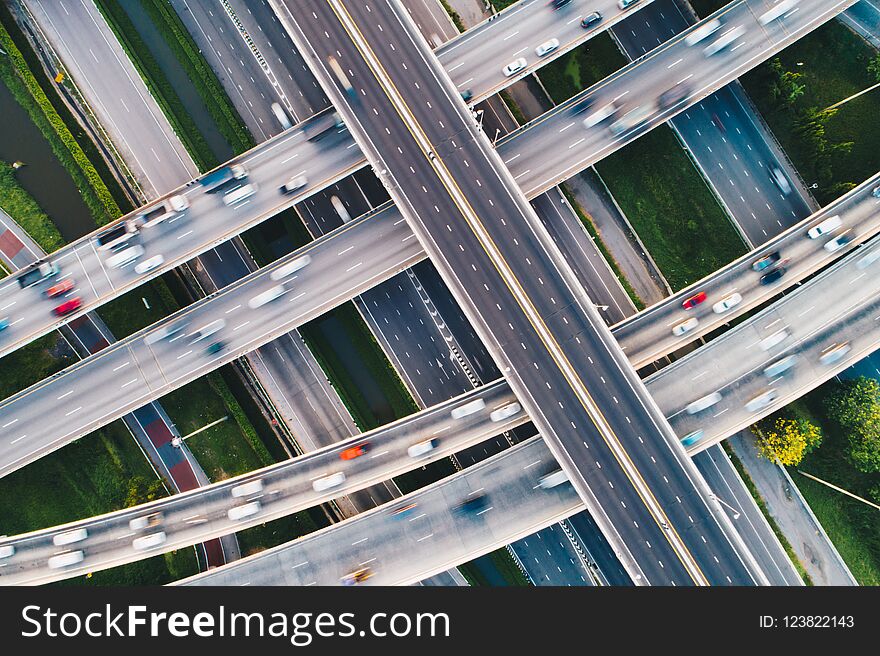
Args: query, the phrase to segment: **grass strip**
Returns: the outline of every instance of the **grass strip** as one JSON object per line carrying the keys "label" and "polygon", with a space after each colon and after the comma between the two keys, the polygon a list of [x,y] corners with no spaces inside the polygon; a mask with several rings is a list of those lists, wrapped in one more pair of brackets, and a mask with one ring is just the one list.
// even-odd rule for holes
{"label": "grass strip", "polygon": [[[4,24],[0,21],[0,47],[8,54],[0,57],[0,78],[20,104],[28,113],[49,144],[55,155],[74,180],[97,224],[103,224],[115,219],[120,215],[121,211],[109,189],[47,96]],[[4,14],[0,10],[0,19]]]}
{"label": "grass strip", "polygon": [[447,0],[441,0],[441,3],[447,13],[450,17],[453,23],[460,33],[466,32],[466,27],[463,22],[460,16],[450,5]]}
{"label": "grass strip", "polygon": [[18,182],[15,176],[15,170],[10,164],[0,161],[0,207],[16,221],[37,243],[43,250],[50,253],[58,249],[64,244],[64,240],[54,223],[42,210],[36,201]]}
{"label": "grass strip", "polygon": [[221,133],[232,147],[235,153],[239,154],[255,146],[256,142],[232,103],[213,70],[208,64],[178,15],[167,0],[141,0],[142,5],[188,75],[198,93],[202,99]]}
{"label": "grass strip", "polygon": [[102,14],[142,79],[200,171],[205,171],[215,167],[220,163],[212,152],[206,141],[146,44],[140,36],[131,20],[118,0],[95,0],[96,5]]}
{"label": "grass strip", "polygon": [[722,442],[723,447],[734,467],[739,474],[749,492],[785,551],[789,559],[804,582],[808,586],[815,585],[784,534],[769,511],[760,493],[742,463],[726,442]]}

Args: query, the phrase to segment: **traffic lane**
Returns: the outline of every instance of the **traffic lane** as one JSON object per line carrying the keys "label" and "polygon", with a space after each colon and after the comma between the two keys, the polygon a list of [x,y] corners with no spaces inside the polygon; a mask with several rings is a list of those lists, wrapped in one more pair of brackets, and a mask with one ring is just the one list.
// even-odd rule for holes
{"label": "traffic lane", "polygon": [[[859,268],[858,262],[868,254],[878,252],[880,243],[873,243],[847,257],[843,262],[787,296],[783,300],[649,378],[646,382],[658,404],[669,417],[678,434],[683,435],[702,428],[706,435],[695,446],[705,449],[715,438],[724,437],[757,418],[778,407],[793,393],[802,391],[805,381],[824,380],[838,365],[820,365],[819,358],[822,349],[848,340],[851,350],[840,362],[849,361],[860,352],[872,349],[871,313],[880,295],[880,277],[871,275],[871,269]],[[763,373],[764,367],[796,351],[800,355],[791,370],[770,378]],[[745,410],[744,406],[752,397],[767,389],[777,389],[779,398],[758,412]],[[719,391],[722,399],[701,412],[692,415],[685,411],[687,404],[711,391]],[[687,387],[702,378],[713,381],[712,390],[688,391]],[[676,396],[665,384],[670,380],[683,381],[671,386],[680,393]],[[851,294],[840,294],[840,288],[853,288]]]}
{"label": "traffic lane", "polygon": [[[220,193],[206,193],[193,181],[177,190],[190,203],[186,212],[156,225],[142,228],[130,242],[144,248],[143,260],[160,254],[165,260],[146,274],[137,274],[131,264],[117,269],[106,264],[111,252],[98,250],[94,241],[99,231],[80,239],[48,258],[61,264],[63,273],[73,274],[83,304],[79,309],[63,317],[54,316],[49,309],[32,302],[49,284],[43,283],[31,289],[20,289],[13,276],[0,287],[0,308],[15,302],[22,317],[12,316],[12,321],[22,320],[0,343],[0,355],[5,354],[159,275],[260,222],[361,165],[363,161],[356,149],[330,147],[338,139],[345,141],[348,134],[329,136],[317,142],[309,142],[299,129],[283,136],[237,159],[249,172],[248,182],[257,188],[253,195],[229,206],[224,203]],[[304,172],[309,175],[309,185],[295,194],[283,196],[278,188],[294,174],[299,175]]]}
{"label": "traffic lane", "polygon": [[[2,540],[2,544],[15,546],[15,554],[5,560],[0,573],[0,584],[35,584],[78,575],[82,570],[95,571],[144,557],[144,551],[132,546],[131,539],[164,531],[166,539],[148,552],[154,554],[192,544],[274,519],[330,500],[341,495],[355,493],[381,481],[445,457],[464,447],[525,422],[527,418],[522,411],[494,422],[489,414],[512,403],[515,399],[504,381],[497,382],[436,407],[311,453],[185,494],[69,524]],[[87,554],[81,565],[59,571],[46,567],[48,558],[68,549],[83,550]],[[88,536],[67,549],[59,549],[56,536],[85,528]],[[484,407],[460,418],[450,417],[450,410],[475,400],[483,399]],[[344,481],[325,490],[313,489],[313,482],[339,472],[344,473]],[[260,505],[256,513],[237,520],[229,518],[228,510],[256,502]],[[431,439],[437,440],[436,449],[414,458],[407,452],[410,446]],[[148,517],[159,512],[152,525],[132,529],[128,523],[135,517]],[[345,455],[361,444],[367,445],[365,454],[350,459]],[[374,499],[364,507],[372,507],[392,499]]]}
{"label": "traffic lane", "polygon": [[[880,231],[877,211],[880,200],[871,195],[880,180],[880,175],[875,175],[811,217],[768,242],[757,251],[747,254],[726,267],[615,326],[613,332],[632,363],[639,367],[676,350],[760,304],[831,263]],[[788,260],[783,278],[773,284],[760,284],[761,276],[771,269],[757,272],[751,266],[763,257],[777,252],[781,260]],[[805,234],[807,227],[813,227],[836,214],[841,218],[841,229],[812,240]],[[713,305],[734,294],[739,294],[741,300],[734,309],[715,313]],[[833,252],[824,248],[825,244],[843,233],[854,238],[852,242]],[[704,291],[708,298],[694,308],[685,310],[681,303]],[[673,335],[672,329],[695,317],[699,323],[682,335]]]}
{"label": "traffic lane", "polygon": [[[593,574],[582,561],[576,558],[577,554],[573,547],[560,522],[527,537],[512,543],[509,547],[516,553],[532,582],[535,586],[595,586]],[[529,556],[526,562],[519,553]],[[564,564],[567,570],[561,570]]]}
{"label": "traffic lane", "polygon": [[[650,5],[653,0],[644,0],[624,10],[620,9],[616,0],[594,0],[588,5],[576,2],[555,11],[545,0],[522,0],[474,27],[436,50],[437,57],[459,90],[480,89],[475,99],[482,99],[505,88],[517,80],[536,71],[542,66],[604,31],[624,18]],[[521,72],[508,76],[502,70],[505,66],[522,57],[528,62]],[[558,43],[553,50],[539,57],[535,49],[554,38]],[[585,28],[581,23],[583,18],[596,11],[600,11],[601,19]]]}
{"label": "traffic lane", "polygon": [[696,455],[693,459],[695,464],[710,486],[731,508],[724,508],[734,514],[731,518],[738,526],[741,534],[755,556],[759,559],[771,585],[782,586],[792,585],[799,586],[805,585],[782,546],[734,467],[719,444]]}
{"label": "traffic lane", "polygon": [[[402,66],[393,70],[391,76],[405,69],[408,73],[409,79],[396,81],[397,88],[407,89],[411,86],[420,89],[419,102],[410,105],[416,117],[427,132],[427,137],[436,143],[443,143],[447,129],[443,123],[436,120],[434,113],[428,110],[433,108],[433,104],[442,103],[443,99],[432,98],[428,95],[431,89],[430,84],[421,79],[413,79],[413,71],[418,71],[417,63],[410,59],[404,61]],[[483,186],[479,181],[479,177],[460,181],[465,192],[470,194],[475,211],[485,218],[494,215],[496,211],[510,210],[509,197],[496,196],[494,200],[500,202],[493,205],[488,188],[482,191],[477,188]],[[445,248],[439,249],[443,257],[449,257],[451,261],[450,270],[469,272],[472,268],[476,273],[481,269],[474,264],[468,251],[462,244],[446,241]],[[491,307],[493,312],[496,307],[502,310],[501,305],[495,301],[500,298],[506,302],[506,294],[497,291],[486,296],[483,290],[489,291],[491,289],[500,290],[504,289],[503,282],[496,283],[496,279],[491,279],[492,286],[478,278],[474,284],[468,286],[472,297],[481,296],[483,304]],[[457,208],[446,196],[442,194],[432,194],[428,200],[429,206],[423,209],[419,216],[433,217],[438,215],[447,219],[458,214]],[[377,27],[362,20],[359,26],[362,31],[377,44],[377,51],[386,57],[406,57],[399,47],[395,48],[392,43],[390,51],[384,44],[388,37],[382,35],[386,30],[377,31]],[[332,36],[334,44],[344,43],[347,39],[346,35],[337,28],[338,23],[330,25],[332,19],[324,22],[321,27],[328,32],[317,32],[310,41],[311,47],[324,46],[322,42],[330,31],[335,32]],[[363,95],[368,99],[361,102],[368,102],[371,95],[365,92],[364,87],[371,85],[370,79],[362,73],[358,74],[353,72],[364,65],[348,58],[341,64],[347,67],[352,76],[353,84],[360,85]],[[393,143],[397,143],[399,149],[404,145],[409,152],[401,154],[410,161],[417,162],[423,161],[423,155],[417,149],[413,149],[414,144],[402,134],[392,136]],[[379,116],[379,112],[363,112],[359,119],[369,122],[369,134],[380,135],[389,129],[380,118],[380,123],[373,122],[373,115]],[[667,577],[672,565],[664,566],[661,559],[648,565],[655,571],[658,578],[663,581],[668,581]],[[410,168],[411,172],[415,173],[415,183],[421,183],[423,192],[427,193],[426,184],[436,186],[436,182],[429,177]],[[656,530],[655,549],[660,549],[666,539],[658,524],[655,520],[652,530]],[[544,430],[544,426],[567,426],[571,419],[567,417],[560,423],[561,417],[555,417],[555,423],[551,420],[540,426],[543,433],[551,433]],[[513,366],[514,371],[530,370],[534,367],[539,370],[541,366],[530,358],[520,367]],[[530,405],[530,410],[537,409],[539,413],[545,413],[545,406],[552,407],[552,412],[556,412],[557,408],[550,403],[542,405],[533,401]],[[416,204],[424,203],[422,194],[417,193],[409,196],[409,202]],[[446,230],[453,235],[452,240],[467,239],[467,236],[459,237],[451,224],[446,224]],[[461,156],[460,151],[454,150],[450,153],[438,151],[438,156]],[[492,325],[502,325],[508,314],[491,321]],[[530,331],[528,327],[520,326],[517,334],[528,335]],[[583,408],[576,407],[579,402],[576,398],[570,404],[578,413],[583,412]],[[522,208],[514,206],[513,211],[506,215],[510,216],[522,213]],[[584,415],[577,418],[583,419],[583,425],[589,425],[589,417]],[[477,162],[482,160],[483,155],[479,153],[471,160]],[[671,563],[677,556],[668,554],[667,563]],[[496,221],[506,226],[503,217],[497,217]],[[464,168],[470,166],[462,161],[457,163]],[[445,238],[447,231],[436,231]],[[550,364],[544,368],[549,372],[554,365]],[[652,521],[649,517],[642,525],[647,525]],[[403,184],[404,180],[397,178],[397,184]],[[527,244],[530,238],[527,234],[524,239]],[[475,189],[480,197],[474,198]],[[308,29],[314,28],[310,20]],[[452,148],[456,147],[458,143],[452,142]],[[528,349],[522,344],[518,344],[524,350]],[[508,309],[515,307],[512,301]],[[334,51],[339,55],[338,45]],[[439,131],[434,123],[441,125]],[[521,353],[520,349],[516,348],[514,352]],[[322,11],[317,7],[312,7],[316,11]],[[492,207],[501,208],[493,212]],[[558,394],[564,394],[569,390],[564,390]],[[445,209],[439,209],[441,202]],[[549,386],[549,380],[542,381]],[[678,571],[679,577],[684,572]],[[511,316],[518,317],[517,312]],[[350,4],[348,8],[350,12],[352,8]],[[465,144],[469,143],[465,136]],[[401,53],[396,56],[391,53]],[[560,400],[560,406],[565,407]],[[458,253],[465,253],[461,257]],[[448,146],[444,145],[444,151]],[[523,394],[517,394],[522,398]],[[664,567],[668,567],[664,573]],[[524,392],[528,391],[521,387]],[[502,350],[505,345],[502,343]]]}
{"label": "traffic lane", "polygon": [[[743,0],[731,4],[719,13],[731,29],[742,27],[745,31],[729,48],[713,56],[706,57],[701,46],[688,47],[684,41],[689,31],[674,37],[658,48],[549,112],[498,143],[499,154],[506,163],[518,156],[525,158],[541,152],[540,166],[524,165],[525,170],[514,177],[527,196],[537,194],[593,164],[651,128],[668,120],[687,107],[732,81],[793,41],[832,18],[856,0],[837,0],[828,5],[822,0],[803,0],[797,11],[788,19],[761,26],[757,19],[762,12],[754,7],[763,4],[763,0]],[[583,116],[570,116],[570,106],[588,97],[595,99],[595,107],[600,108],[614,101],[622,105],[619,116],[639,108],[653,111],[640,126],[615,137],[604,122],[588,128],[582,126]],[[687,99],[659,112],[655,104],[660,95],[679,83],[686,83],[691,87]],[[636,69],[642,71],[637,76],[631,73]]]}
{"label": "traffic lane", "polygon": [[[343,577],[366,566],[372,574],[362,585],[407,585],[481,555],[550,524],[583,507],[573,488],[565,483],[547,491],[537,487],[537,479],[556,464],[539,437],[528,442],[422,490],[399,499],[395,504],[379,508],[292,542],[179,582],[183,585],[339,585]],[[471,495],[485,493],[486,507],[471,513],[456,512],[453,508]],[[395,507],[417,503],[409,516],[393,515]],[[493,493],[504,489],[504,496]]]}
{"label": "traffic lane", "polygon": [[[9,471],[124,414],[124,408],[132,409],[222,365],[321,314],[411,265],[423,257],[409,230],[399,218],[396,226],[386,215],[364,217],[343,227],[335,235],[315,242],[231,286],[114,345],[60,373],[6,400],[0,407],[0,426],[13,421],[21,432],[0,448],[0,474]],[[284,295],[262,306],[259,312],[249,311],[248,304],[255,296],[283,283],[271,279],[271,272],[307,253],[312,262],[284,280]],[[378,238],[384,242],[382,263],[363,260],[349,254],[363,247],[364,240]],[[222,319],[226,324],[210,337],[196,342],[195,332]],[[160,329],[185,322],[185,329],[171,338],[154,341]],[[219,340],[225,346],[216,353],[206,353],[205,346]],[[305,290],[321,289],[319,296]],[[123,368],[119,373],[112,372],[114,367]]]}

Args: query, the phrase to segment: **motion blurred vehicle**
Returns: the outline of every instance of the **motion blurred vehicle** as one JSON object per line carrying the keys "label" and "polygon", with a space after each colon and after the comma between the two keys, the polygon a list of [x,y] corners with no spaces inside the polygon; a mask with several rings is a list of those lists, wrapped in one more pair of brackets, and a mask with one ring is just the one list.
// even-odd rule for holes
{"label": "motion blurred vehicle", "polygon": [[763,274],[760,278],[760,283],[764,285],[772,284],[779,281],[783,277],[787,270],[785,266],[779,265]]}
{"label": "motion blurred vehicle", "polygon": [[590,96],[576,103],[571,107],[570,112],[573,116],[581,113],[589,109],[594,105],[595,101],[594,97]]}
{"label": "motion blurred vehicle", "polygon": [[559,42],[557,38],[552,38],[539,45],[535,50],[536,56],[541,57],[545,56],[550,53],[556,50],[559,46]]}
{"label": "motion blurred vehicle", "polygon": [[872,191],[872,196],[880,198],[880,186],[876,186]]}
{"label": "motion blurred vehicle", "polygon": [[720,29],[722,25],[721,20],[715,19],[692,31],[685,39],[685,43],[689,46],[693,46],[712,35]]}
{"label": "motion blurred vehicle", "polygon": [[238,506],[234,506],[228,510],[227,515],[229,520],[236,521],[256,514],[261,510],[261,505],[259,501],[251,501],[251,502]]}
{"label": "motion blurred vehicle", "polygon": [[248,174],[247,170],[240,163],[221,167],[207,174],[199,179],[199,184],[206,193],[214,193],[220,191],[235,181],[244,179]]}
{"label": "motion blurred vehicle", "polygon": [[655,114],[653,106],[647,105],[638,106],[624,114],[621,118],[612,123],[610,127],[612,134],[619,136],[624,134],[641,126],[651,118]]}
{"label": "motion blurred vehicle", "polygon": [[205,350],[207,354],[212,355],[217,354],[225,348],[225,343],[221,341],[217,341],[210,344]]}
{"label": "motion blurred vehicle", "polygon": [[372,570],[368,567],[364,567],[348,574],[342,577],[341,581],[343,585],[350,586],[356,585],[361,583],[373,576]]}
{"label": "motion blurred vehicle", "polygon": [[620,106],[615,100],[601,107],[584,119],[583,123],[584,127],[589,128],[593,127],[606,120],[612,117],[620,110]]}
{"label": "motion blurred vehicle", "polygon": [[132,547],[136,550],[145,550],[158,547],[166,541],[166,534],[162,531],[158,532],[136,538],[132,541]]}
{"label": "motion blurred vehicle", "polygon": [[308,265],[311,261],[311,257],[307,254],[297,258],[286,264],[276,269],[270,273],[270,279],[277,281],[287,277],[298,271]]}
{"label": "motion blurred vehicle", "polygon": [[827,251],[832,252],[836,251],[845,246],[853,241],[853,236],[848,233],[844,233],[830,240],[824,244],[824,249]]}
{"label": "motion blurred vehicle", "polygon": [[851,349],[849,342],[844,342],[832,345],[823,350],[819,359],[821,364],[826,365],[832,364],[843,358]]}
{"label": "motion blurred vehicle", "polygon": [[880,248],[875,248],[874,250],[861,258],[857,261],[856,266],[861,269],[866,268],[875,262],[880,258]]}
{"label": "motion blurred vehicle", "polygon": [[362,442],[343,450],[340,454],[340,458],[343,460],[352,460],[366,454],[369,448],[369,442]]}
{"label": "motion blurred vehicle", "polygon": [[26,288],[41,282],[49,278],[58,276],[61,272],[61,268],[58,264],[50,262],[40,262],[32,265],[17,277],[17,282],[22,289]]}
{"label": "motion blurred vehicle", "polygon": [[584,17],[580,23],[582,28],[589,28],[602,20],[602,14],[598,11],[594,11]]}
{"label": "motion blurred vehicle", "polygon": [[682,307],[685,309],[691,309],[697,306],[705,301],[707,297],[706,293],[701,291],[682,302]]}
{"label": "motion blurred vehicle", "polygon": [[47,562],[47,566],[51,569],[60,569],[74,565],[83,561],[84,557],[84,552],[80,550],[76,551],[72,551],[50,557]]}
{"label": "motion blurred vehicle", "polygon": [[781,329],[761,340],[759,344],[762,349],[766,351],[780,343],[789,337],[789,332],[785,329]]}
{"label": "motion blurred vehicle", "polygon": [[74,282],[70,277],[57,283],[46,289],[45,294],[48,298],[53,298],[66,293],[73,289],[74,285]]}
{"label": "motion blurred vehicle", "polygon": [[417,503],[412,502],[397,507],[390,511],[392,515],[400,517],[408,515],[417,507]]}
{"label": "motion blurred vehicle", "polygon": [[106,265],[111,268],[121,268],[130,264],[142,256],[145,252],[142,246],[135,244],[119,251],[110,257],[105,261]]}
{"label": "motion blurred vehicle", "polygon": [[484,408],[485,408],[485,402],[481,399],[476,399],[453,409],[450,413],[453,419],[459,419],[465,416],[478,412]]}
{"label": "motion blurred vehicle", "polygon": [[257,187],[254,183],[249,183],[230,190],[223,195],[223,201],[226,206],[231,206],[241,202],[254,195],[257,191]]}
{"label": "motion blurred vehicle", "polygon": [[313,480],[312,485],[314,491],[321,492],[341,485],[345,480],[345,474],[342,472],[337,472],[332,474]]}
{"label": "motion blurred vehicle", "polygon": [[760,272],[776,263],[781,258],[779,251],[774,251],[754,261],[750,267],[755,271]]}
{"label": "motion blurred vehicle", "polygon": [[563,470],[558,469],[539,478],[538,486],[544,489],[550,489],[569,481],[568,477]]}
{"label": "motion blurred vehicle", "polygon": [[713,125],[723,133],[726,133],[726,128],[717,113],[713,113],[711,119]]}
{"label": "motion blurred vehicle", "polygon": [[698,320],[695,316],[673,327],[672,332],[674,336],[680,336],[685,334],[690,331],[698,325]]}
{"label": "motion blurred vehicle", "polygon": [[691,432],[681,438],[681,444],[686,447],[694,444],[701,439],[704,435],[704,431],[700,429]]}
{"label": "motion blurred vehicle", "polygon": [[222,329],[226,324],[225,320],[221,319],[218,319],[207,324],[194,332],[192,336],[193,338],[191,343],[194,343],[206,338]]}
{"label": "motion blurred vehicle", "polygon": [[52,312],[58,316],[64,316],[73,312],[80,308],[82,304],[82,301],[80,297],[75,297],[55,307]]}
{"label": "motion blurred vehicle", "polygon": [[0,548],[0,559],[10,558],[15,552],[15,547],[12,545],[2,545]]}
{"label": "motion blurred vehicle", "polygon": [[256,309],[280,297],[285,294],[286,290],[285,286],[283,284],[279,284],[249,299],[248,306],[252,309]]}
{"label": "motion blurred vehicle", "polygon": [[273,102],[271,105],[271,109],[276,118],[279,122],[284,130],[289,129],[292,125],[286,113],[278,102]]}
{"label": "motion blurred vehicle", "polygon": [[660,95],[658,99],[658,105],[661,110],[664,110],[674,106],[683,100],[687,98],[690,93],[691,88],[686,82],[679,82],[668,90]]}
{"label": "motion blurred vehicle", "polygon": [[466,102],[470,100],[473,96],[473,91],[470,89],[466,89],[460,93],[462,99]]}
{"label": "motion blurred vehicle", "polygon": [[550,4],[554,10],[559,9],[571,3],[572,0],[551,0]]}
{"label": "motion blurred vehicle", "polygon": [[476,513],[484,509],[487,505],[487,496],[482,493],[478,493],[478,494],[470,496],[455,506],[454,511],[462,513]]}
{"label": "motion blurred vehicle", "polygon": [[518,58],[504,67],[502,70],[503,74],[507,77],[511,77],[522,70],[526,68],[527,62],[525,58]]}
{"label": "motion blurred vehicle", "polygon": [[283,194],[289,194],[294,192],[307,186],[308,180],[305,175],[299,175],[291,178],[280,187],[280,192]]}
{"label": "motion blurred vehicle", "polygon": [[774,183],[784,195],[790,194],[791,190],[790,184],[786,176],[778,166],[769,167],[769,171],[771,179]]}
{"label": "motion blurred vehicle", "polygon": [[824,220],[815,226],[808,230],[807,235],[809,238],[814,239],[834,231],[842,226],[842,221],[839,215],[835,215]]}
{"label": "motion blurred vehicle", "polygon": [[722,397],[720,393],[716,392],[713,392],[690,403],[686,408],[686,412],[689,414],[696,414],[714,405],[720,401]]}
{"label": "motion blurred vehicle", "polygon": [[791,354],[771,364],[764,368],[764,374],[769,378],[774,378],[782,374],[793,366],[797,362],[798,358],[796,354]]}
{"label": "motion blurred vehicle", "polygon": [[519,403],[513,402],[502,407],[492,412],[490,416],[491,421],[496,422],[502,421],[517,414],[521,411],[521,407]]}
{"label": "motion blurred vehicle", "polygon": [[88,531],[84,528],[79,528],[57,534],[53,538],[53,544],[56,546],[64,546],[84,540],[88,537]]}
{"label": "motion blurred vehicle", "polygon": [[171,325],[159,328],[145,336],[144,342],[148,344],[153,344],[163,339],[172,337],[183,331],[189,325],[189,321],[179,321]]}
{"label": "motion blurred vehicle", "polygon": [[134,518],[129,521],[129,526],[130,530],[135,531],[157,526],[161,523],[162,517],[162,513],[157,511],[146,515]]}
{"label": "motion blurred vehicle", "polygon": [[409,456],[414,458],[422,456],[434,450],[439,444],[439,440],[435,438],[419,442],[408,447],[407,452]]}
{"label": "motion blurred vehicle", "polygon": [[732,28],[728,30],[707,46],[704,50],[704,55],[709,57],[720,52],[730,46],[740,37],[745,33],[745,28],[741,25]]}
{"label": "motion blurred vehicle", "polygon": [[771,404],[779,395],[778,391],[774,389],[769,389],[765,391],[749,400],[745,405],[745,407],[748,411],[753,412],[764,408]]}
{"label": "motion blurred vehicle", "polygon": [[134,269],[137,274],[144,274],[149,272],[160,266],[164,263],[164,256],[160,254],[149,258],[135,265]]}
{"label": "motion blurred vehicle", "polygon": [[10,324],[8,318],[0,318],[0,331],[2,331],[8,328]]}
{"label": "motion blurred vehicle", "polygon": [[637,3],[640,0],[618,0],[618,5],[619,9],[623,10]]}
{"label": "motion blurred vehicle", "polygon": [[742,296],[736,292],[725,297],[720,301],[713,305],[713,312],[720,314],[725,312],[731,309],[737,305],[742,301]]}
{"label": "motion blurred vehicle", "polygon": [[797,6],[799,0],[781,0],[769,10],[759,17],[759,21],[762,25],[766,25],[774,20],[784,17],[789,12]]}
{"label": "motion blurred vehicle", "polygon": [[261,493],[263,490],[263,484],[262,479],[256,479],[236,486],[231,489],[231,495],[236,498],[246,497]]}

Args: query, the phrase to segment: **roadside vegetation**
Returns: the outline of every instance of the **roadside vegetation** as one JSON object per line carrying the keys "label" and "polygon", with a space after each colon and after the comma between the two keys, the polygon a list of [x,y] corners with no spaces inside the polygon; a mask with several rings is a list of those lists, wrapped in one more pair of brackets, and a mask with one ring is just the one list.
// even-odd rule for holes
{"label": "roadside vegetation", "polygon": [[61,247],[64,241],[56,226],[40,207],[35,200],[17,181],[15,175],[15,170],[10,164],[0,161],[0,207],[16,221],[40,246],[44,251],[51,252]]}
{"label": "roadside vegetation", "polygon": [[873,91],[831,110],[830,106],[880,81],[880,56],[859,37],[837,21],[832,20],[787,48],[772,60],[763,64],[742,78],[742,83],[799,171],[807,185],[817,185],[813,192],[819,202],[825,205],[880,170],[880,127],[876,119],[880,109],[880,91]]}
{"label": "roadside vegetation", "polygon": [[36,78],[45,76],[36,62],[29,63],[16,44],[7,28],[8,23],[11,29],[17,30],[5,6],[0,4],[0,46],[7,54],[0,57],[0,80],[6,85],[17,101],[28,113],[49,144],[58,160],[72,176],[97,224],[101,225],[115,219],[123,212],[93,163],[71,131],[68,125],[77,125],[77,131],[85,135],[66,110],[68,122],[64,120]]}

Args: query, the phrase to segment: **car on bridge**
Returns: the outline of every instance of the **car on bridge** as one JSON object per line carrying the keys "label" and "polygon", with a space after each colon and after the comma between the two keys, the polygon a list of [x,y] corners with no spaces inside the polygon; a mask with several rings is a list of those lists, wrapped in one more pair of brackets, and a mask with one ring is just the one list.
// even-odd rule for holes
{"label": "car on bridge", "polygon": [[487,495],[483,493],[479,493],[474,495],[473,494],[455,506],[454,511],[461,513],[478,513],[486,508],[488,502]]}
{"label": "car on bridge", "polygon": [[581,27],[586,29],[599,22],[602,20],[602,14],[598,11],[594,11],[584,17],[581,21]]}
{"label": "car on bridge", "polygon": [[682,445],[686,447],[691,446],[703,438],[704,434],[704,430],[700,429],[691,432],[682,437],[680,441]]}
{"label": "car on bridge", "polygon": [[356,585],[362,583],[374,575],[372,571],[369,567],[364,567],[348,574],[342,577],[341,581],[343,585],[350,586]]}
{"label": "car on bridge", "polygon": [[751,268],[755,271],[759,272],[771,266],[779,260],[781,256],[779,251],[774,251],[752,262]]}
{"label": "car on bridge", "polygon": [[526,68],[527,62],[525,58],[518,58],[504,67],[502,71],[505,77],[510,77],[521,71]]}
{"label": "car on bridge", "polygon": [[517,414],[521,411],[521,407],[519,403],[513,402],[493,411],[490,415],[490,420],[494,422],[502,421],[511,417]]}
{"label": "car on bridge", "polygon": [[713,305],[713,313],[721,314],[731,309],[737,305],[742,301],[742,296],[738,293],[732,293],[725,297],[720,301]]}
{"label": "car on bridge", "polygon": [[779,393],[777,390],[771,388],[754,397],[745,404],[746,411],[755,412],[768,406],[779,397]]}
{"label": "car on bridge", "polygon": [[53,311],[57,316],[65,316],[79,309],[82,305],[82,301],[80,297],[75,297],[62,303],[54,308]]}
{"label": "car on bridge", "polygon": [[674,336],[681,336],[692,330],[697,326],[699,322],[696,317],[692,317],[692,318],[680,323],[673,327],[672,332]]}
{"label": "car on bridge", "polygon": [[71,291],[74,287],[74,282],[72,278],[67,278],[46,289],[44,293],[49,298],[53,298]]}
{"label": "car on bridge", "polygon": [[559,46],[559,39],[553,38],[544,42],[538,46],[535,50],[535,54],[539,57],[543,57],[551,53],[556,50]]}
{"label": "car on bridge", "polygon": [[687,406],[685,411],[689,414],[696,414],[716,404],[721,400],[722,396],[719,392],[713,392],[694,401]]}
{"label": "car on bridge", "polygon": [[848,233],[844,233],[830,240],[824,244],[824,249],[830,252],[834,252],[842,248],[853,241],[853,236]]}
{"label": "car on bridge", "polygon": [[772,284],[779,281],[783,277],[786,272],[786,267],[782,265],[779,265],[760,276],[760,283],[764,285]]}
{"label": "car on bridge", "polygon": [[685,309],[690,309],[694,308],[705,301],[707,297],[706,293],[701,291],[682,302],[682,307]]}
{"label": "car on bridge", "polygon": [[354,445],[340,452],[340,458],[343,460],[352,460],[366,454],[369,449],[369,442],[364,441]]}
{"label": "car on bridge", "polygon": [[407,453],[410,457],[415,458],[420,457],[434,450],[439,444],[439,440],[435,438],[433,439],[425,440],[412,445],[407,449]]}
{"label": "car on bridge", "polygon": [[821,364],[826,365],[832,364],[838,361],[846,355],[851,349],[849,342],[843,342],[841,343],[832,345],[823,350],[819,359]]}

